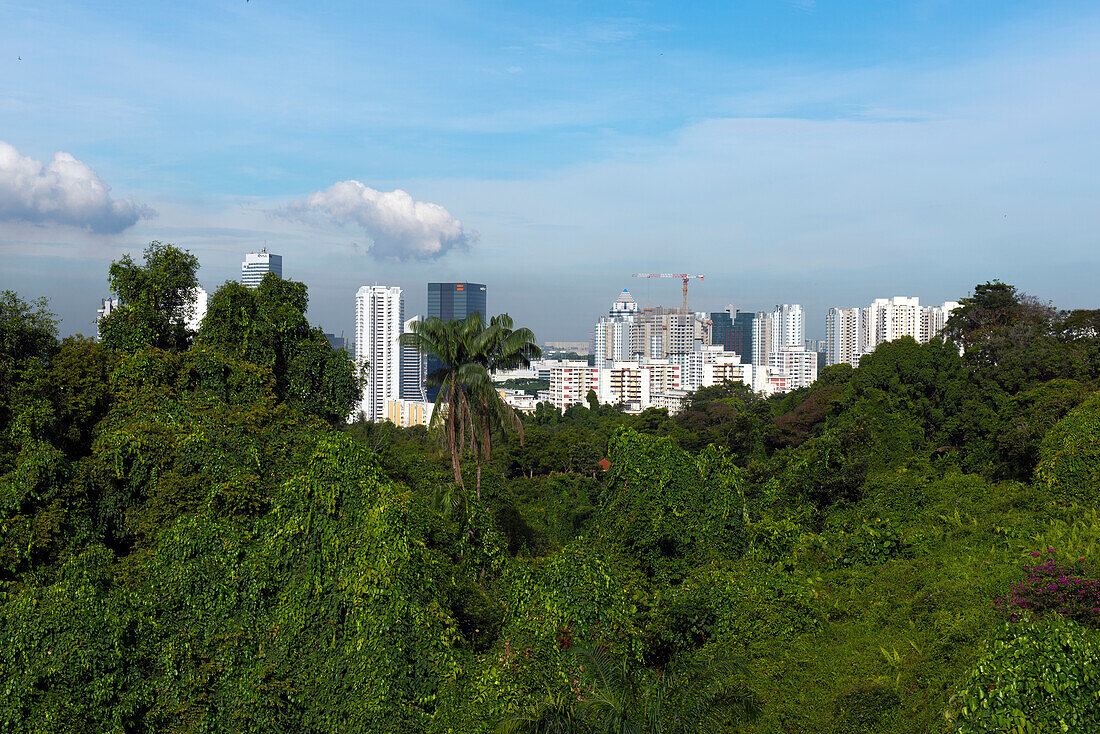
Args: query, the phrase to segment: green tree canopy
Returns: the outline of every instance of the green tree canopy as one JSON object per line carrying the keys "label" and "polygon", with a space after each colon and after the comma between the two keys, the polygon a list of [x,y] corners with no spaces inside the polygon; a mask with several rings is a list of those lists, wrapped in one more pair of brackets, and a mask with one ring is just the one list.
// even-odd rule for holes
{"label": "green tree canopy", "polygon": [[108,279],[111,289],[119,298],[119,309],[100,321],[100,331],[104,343],[111,348],[124,351],[133,351],[147,345],[174,351],[186,349],[192,337],[186,323],[193,313],[197,281],[198,259],[193,255],[172,245],[154,241],[144,251],[144,265],[138,265],[128,254],[110,266]]}
{"label": "green tree canopy", "polygon": [[228,281],[212,295],[195,343],[270,369],[275,379],[277,397],[331,422],[339,422],[346,418],[359,397],[361,386],[352,358],[346,351],[333,349],[320,328],[311,326],[306,319],[308,296],[305,284],[280,278],[269,272],[255,290],[236,282]]}

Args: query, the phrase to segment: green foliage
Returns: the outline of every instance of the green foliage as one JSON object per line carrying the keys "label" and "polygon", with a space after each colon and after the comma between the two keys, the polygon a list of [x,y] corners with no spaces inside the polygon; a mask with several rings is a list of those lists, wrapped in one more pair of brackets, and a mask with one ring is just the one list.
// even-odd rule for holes
{"label": "green foliage", "polygon": [[119,308],[100,321],[99,327],[103,342],[111,349],[129,352],[148,346],[175,351],[187,349],[192,335],[187,329],[186,321],[192,314],[194,295],[197,288],[198,261],[195,256],[172,245],[153,241],[144,251],[144,266],[136,264],[128,254],[111,265],[108,278],[111,289],[119,298]]}
{"label": "green foliage", "polygon": [[[329,355],[305,320],[306,292],[302,285],[269,277],[259,290],[223,287],[196,344],[180,352],[143,344],[119,350],[78,338],[57,342],[45,307],[6,297],[3,414],[0,473],[0,731],[369,732],[609,731],[896,732],[1047,730],[1092,730],[1096,635],[1057,618],[1068,614],[1091,623],[1100,527],[1091,487],[1097,313],[1055,314],[1013,294],[1019,307],[1012,319],[978,318],[964,359],[953,345],[898,341],[869,354],[858,369],[831,367],[813,387],[766,399],[734,384],[700,390],[679,417],[658,409],[631,416],[612,406],[541,407],[513,434],[515,414],[484,402],[487,368],[522,357],[528,337],[505,320],[445,324],[437,345],[466,370],[440,373],[459,407],[452,444],[442,451],[427,431],[366,422],[337,428],[309,414],[337,420],[343,387],[326,376]],[[1037,549],[1055,548],[1073,562],[1022,580],[1019,562]],[[1030,622],[1005,628],[997,597],[1015,589]],[[478,473],[480,491],[449,480],[456,469]]]}
{"label": "green foliage", "polygon": [[691,565],[709,557],[738,553],[744,544],[744,503],[741,473],[725,450],[710,446],[695,457],[677,447],[671,439],[648,437],[625,428],[613,437],[610,448],[611,480],[599,514],[595,521],[600,536],[625,548],[637,559],[645,573],[674,583],[685,575]]}
{"label": "green foliage", "polygon": [[[0,427],[9,427],[18,409],[13,403],[13,391],[27,369],[47,362],[57,348],[57,324],[55,315],[48,311],[48,300],[42,297],[30,303],[23,301],[14,291],[2,291],[0,295]],[[7,429],[0,432],[0,468],[4,466],[12,448]]]}
{"label": "green foliage", "polygon": [[1100,636],[1069,621],[1055,618],[1039,622],[1007,625],[969,672],[965,688],[959,693],[955,702],[957,721],[955,731],[961,734],[984,732],[1017,732],[1021,734],[1057,731],[1072,732],[1096,730],[1100,725]]}
{"label": "green foliage", "polygon": [[1100,484],[1100,393],[1093,393],[1057,423],[1042,440],[1035,474],[1037,482],[1061,500],[1085,504],[1094,502],[1096,498],[1096,489]]}
{"label": "green foliage", "polygon": [[0,616],[0,679],[4,694],[0,698],[0,720],[4,731],[17,732],[55,731],[64,732],[105,731],[119,732],[132,731],[140,723],[142,712],[154,696],[146,676],[151,672],[148,662],[140,657],[139,640],[143,631],[140,612],[145,600],[138,596],[112,593],[118,567],[110,551],[94,544],[62,564],[56,582],[30,583],[0,597],[3,612]]}
{"label": "green foliage", "polygon": [[277,396],[309,413],[334,423],[341,422],[347,417],[360,395],[360,381],[351,357],[346,351],[333,349],[319,327],[310,327],[305,315],[308,305],[307,287],[301,283],[282,279],[269,272],[257,288],[251,289],[232,281],[226,283],[212,295],[195,344],[271,369]]}
{"label": "green foliage", "polygon": [[900,696],[890,687],[882,684],[868,684],[859,686],[837,697],[834,707],[834,719],[837,733],[877,731],[883,718],[897,709],[901,702]]}

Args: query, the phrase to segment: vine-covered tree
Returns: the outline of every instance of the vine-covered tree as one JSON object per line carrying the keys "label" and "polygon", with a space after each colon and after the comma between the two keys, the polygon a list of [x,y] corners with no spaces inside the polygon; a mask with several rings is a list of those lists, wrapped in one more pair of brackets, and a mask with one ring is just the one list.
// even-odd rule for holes
{"label": "vine-covered tree", "polygon": [[197,281],[198,259],[193,255],[172,245],[154,241],[144,251],[144,265],[138,265],[128,254],[110,266],[108,281],[112,291],[119,297],[119,308],[100,321],[100,332],[104,343],[110,348],[123,351],[135,351],[146,345],[178,352],[189,347],[192,335],[186,323],[193,313]]}
{"label": "vine-covered tree", "polygon": [[305,284],[280,278],[269,272],[257,288],[251,289],[233,280],[226,283],[211,296],[206,314],[195,343],[271,369],[275,380],[275,391],[279,398],[300,407],[307,412],[335,423],[344,420],[359,397],[361,386],[352,358],[346,351],[333,349],[320,328],[311,326],[307,321],[308,295]]}

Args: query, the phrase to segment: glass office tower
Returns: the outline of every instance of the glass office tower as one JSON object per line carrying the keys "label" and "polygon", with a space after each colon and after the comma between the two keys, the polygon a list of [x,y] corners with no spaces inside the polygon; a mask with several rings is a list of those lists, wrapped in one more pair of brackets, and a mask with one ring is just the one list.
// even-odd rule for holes
{"label": "glass office tower", "polygon": [[[427,283],[427,318],[435,317],[447,321],[457,319],[462,320],[475,312],[479,312],[483,320],[488,321],[489,316],[486,307],[486,285],[478,283],[455,283]],[[429,375],[440,366],[439,361],[429,357],[427,369]],[[436,387],[428,390],[427,397],[429,401],[435,401],[440,388]]]}

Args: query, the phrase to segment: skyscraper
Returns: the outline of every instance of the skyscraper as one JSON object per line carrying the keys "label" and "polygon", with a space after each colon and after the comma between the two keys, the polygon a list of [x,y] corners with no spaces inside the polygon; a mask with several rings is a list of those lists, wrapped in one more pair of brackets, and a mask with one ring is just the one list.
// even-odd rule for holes
{"label": "skyscraper", "polygon": [[737,311],[733,316],[732,339],[732,350],[740,356],[743,363],[754,364],[753,339],[753,327],[756,315],[752,312],[743,312]]}
{"label": "skyscraper", "polygon": [[436,317],[446,321],[457,319],[462,320],[474,312],[479,312],[484,320],[488,322],[488,314],[486,308],[486,285],[477,283],[427,283],[427,318]]}
{"label": "skyscraper", "polygon": [[743,363],[752,363],[753,351],[753,325],[756,315],[752,312],[742,312],[730,305],[722,312],[712,312],[710,317],[713,324],[711,344],[723,346],[724,350],[734,352],[740,356]]}
{"label": "skyscraper", "polygon": [[772,332],[771,341],[771,352],[790,347],[804,347],[805,335],[802,306],[798,304],[782,304],[775,307],[770,324]]}
{"label": "skyscraper", "polygon": [[639,313],[638,305],[627,289],[623,289],[610,308],[607,316],[602,316],[595,324],[593,334],[593,352],[596,366],[600,366],[603,360],[608,359],[618,361],[629,360],[631,353],[631,327],[635,317]]}
{"label": "skyscraper", "polygon": [[266,247],[258,253],[247,253],[242,264],[242,284],[250,288],[258,287],[264,276],[269,272],[274,273],[277,277],[282,278],[282,256],[267,252]]}
{"label": "skyscraper", "polygon": [[359,409],[371,422],[385,420],[387,401],[399,398],[401,357],[399,338],[403,330],[403,303],[401,287],[375,286],[362,286],[356,294],[355,349],[356,364],[359,369],[368,368]]}
{"label": "skyscraper", "polygon": [[[400,398],[406,400],[422,401],[426,399],[426,390],[424,382],[427,376],[426,359],[415,347],[405,346],[400,346]],[[414,323],[424,320],[419,314],[403,322],[403,333],[412,333]]]}
{"label": "skyscraper", "polygon": [[[427,283],[427,318],[435,317],[447,321],[458,319],[463,320],[476,311],[480,313],[483,320],[488,321],[489,317],[486,307],[486,285],[477,283]],[[429,357],[425,374],[429,374],[442,365],[435,357]],[[427,399],[434,402],[439,392],[439,387],[434,387],[427,391]]]}

